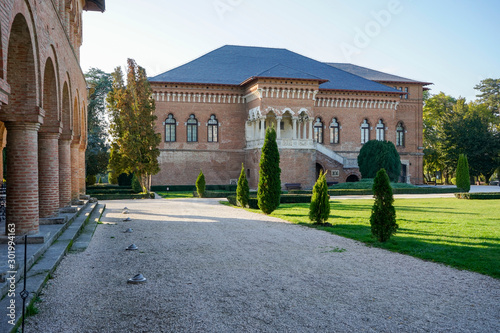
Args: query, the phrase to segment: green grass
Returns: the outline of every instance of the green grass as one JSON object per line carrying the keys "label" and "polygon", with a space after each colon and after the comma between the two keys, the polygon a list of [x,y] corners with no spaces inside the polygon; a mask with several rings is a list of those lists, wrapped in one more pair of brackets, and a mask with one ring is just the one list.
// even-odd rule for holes
{"label": "green grass", "polygon": [[162,197],[163,198],[168,198],[166,199],[175,198],[193,198],[193,191],[157,191],[154,193],[156,193]]}
{"label": "green grass", "polygon": [[[373,186],[373,179],[363,179],[357,182],[349,182],[341,183],[334,185],[330,186],[329,189],[366,189],[371,190]],[[419,188],[419,187],[411,184],[403,183],[391,183],[391,187],[394,188],[401,188],[408,189]]]}
{"label": "green grass", "polygon": [[406,254],[426,260],[443,263],[461,269],[465,269],[500,278],[500,200],[460,200],[453,198],[443,198],[439,199],[395,199],[395,205],[399,227],[396,234],[386,243],[378,243],[371,235],[369,220],[373,200],[331,200],[331,213],[329,221],[333,227],[316,227],[309,223],[308,216],[309,204],[283,204],[271,215],[294,223],[306,225],[327,231],[342,236],[364,242],[368,245]]}

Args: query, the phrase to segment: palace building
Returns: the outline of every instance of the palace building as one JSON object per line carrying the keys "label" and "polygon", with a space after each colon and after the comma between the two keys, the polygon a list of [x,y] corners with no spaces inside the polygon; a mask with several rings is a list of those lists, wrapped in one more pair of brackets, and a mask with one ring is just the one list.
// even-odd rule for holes
{"label": "palace building", "polygon": [[1,0],[0,5],[0,141],[5,163],[0,161],[0,169],[6,181],[6,218],[8,224],[14,223],[16,235],[39,233],[39,219],[57,214],[60,207],[64,207],[85,192],[85,151],[86,147],[87,95],[85,78],[80,66],[79,50],[82,43],[82,10],[104,11],[105,0]]}
{"label": "palace building", "polygon": [[205,174],[207,184],[216,185],[236,183],[243,162],[251,188],[258,188],[259,163],[266,127],[275,126],[280,153],[281,181],[283,185],[287,183],[300,183],[302,188],[312,188],[321,169],[327,172],[327,182],[358,181],[361,177],[357,164],[357,157],[363,144],[369,140],[386,140],[394,143],[400,155],[402,166],[401,181],[420,185],[423,180],[422,110],[424,89],[429,83],[409,79],[350,64],[320,62],[285,49],[237,46],[224,46],[186,64],[154,77],[150,78],[158,119],[155,129],[162,134],[159,159],[161,171],[152,178],[152,186],[193,185],[200,170]]}

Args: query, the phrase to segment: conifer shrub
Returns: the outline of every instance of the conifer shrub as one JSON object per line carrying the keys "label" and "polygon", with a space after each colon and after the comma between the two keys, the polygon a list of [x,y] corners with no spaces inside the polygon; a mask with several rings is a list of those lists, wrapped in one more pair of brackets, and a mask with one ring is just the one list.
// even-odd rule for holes
{"label": "conifer shrub", "polygon": [[309,219],[316,224],[324,224],[328,220],[330,213],[330,207],[328,189],[325,174],[321,171],[319,176],[313,188],[311,201],[310,206],[309,215]]}
{"label": "conifer shrub", "polygon": [[99,175],[98,183],[101,184],[103,183],[102,177],[100,176]]}
{"label": "conifer shrub", "polygon": [[401,171],[401,163],[399,154],[396,148],[392,142],[375,140],[370,140],[363,145],[357,158],[360,172],[361,172],[363,178],[374,178],[378,171],[383,168],[385,169],[391,181],[398,182]]}
{"label": "conifer shrub", "polygon": [[131,183],[132,189],[134,193],[139,193],[143,191],[143,190],[138,179],[136,175],[134,174],[132,178],[132,182]]}
{"label": "conifer shrub", "polygon": [[94,185],[96,182],[96,176],[94,175],[88,175],[86,178],[86,185],[89,186]]}
{"label": "conifer shrub", "polygon": [[469,192],[470,190],[470,179],[468,161],[466,155],[460,153],[457,165],[456,174],[456,186],[461,189],[465,192]]}
{"label": "conifer shrub", "polygon": [[379,242],[386,242],[396,231],[398,227],[396,220],[396,213],[393,204],[394,201],[392,189],[390,185],[389,178],[385,170],[386,169],[380,169],[375,177],[373,187],[373,192],[375,199],[370,218],[371,230],[373,236],[376,237]]}
{"label": "conifer shrub", "polygon": [[249,199],[249,187],[243,163],[242,162],[242,167],[238,181],[237,186],[236,195],[237,203],[243,207],[247,207]]}
{"label": "conifer shrub", "polygon": [[196,183],[196,190],[198,194],[199,197],[202,198],[204,197],[205,189],[206,188],[205,177],[201,169],[200,172],[197,178]]}
{"label": "conifer shrub", "polygon": [[264,143],[262,149],[261,158],[259,164],[259,180],[257,196],[259,209],[261,209],[266,215],[271,213],[280,205],[281,185],[281,179],[280,181],[281,170],[279,166],[280,158],[278,147],[276,141],[276,132],[274,128],[267,128]]}

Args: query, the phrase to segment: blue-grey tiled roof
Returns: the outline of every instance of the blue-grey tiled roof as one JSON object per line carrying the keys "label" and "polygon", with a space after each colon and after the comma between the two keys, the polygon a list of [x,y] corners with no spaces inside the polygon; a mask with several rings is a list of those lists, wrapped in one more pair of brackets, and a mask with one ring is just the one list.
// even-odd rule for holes
{"label": "blue-grey tiled roof", "polygon": [[422,82],[390,74],[364,67],[346,63],[326,63],[329,65],[339,69],[362,77],[370,80],[382,82],[412,83],[429,84],[429,83]]}
{"label": "blue-grey tiled roof", "polygon": [[226,45],[202,56],[186,64],[151,78],[150,82],[165,82],[211,84],[219,84],[238,85],[254,77],[273,77],[284,78],[317,79],[327,81],[320,84],[320,89],[337,90],[349,90],[383,92],[396,92],[396,90],[377,82],[372,81],[337,68],[290,51],[285,49],[239,46]]}

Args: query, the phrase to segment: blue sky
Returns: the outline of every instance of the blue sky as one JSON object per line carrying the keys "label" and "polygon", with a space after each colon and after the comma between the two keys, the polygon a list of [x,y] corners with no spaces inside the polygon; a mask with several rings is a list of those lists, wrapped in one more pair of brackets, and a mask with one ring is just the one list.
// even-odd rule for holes
{"label": "blue sky", "polygon": [[226,44],[285,48],[320,61],[331,62],[346,62],[417,80],[433,83],[431,93],[444,92],[455,97],[461,96],[473,101],[477,92],[472,88],[487,77],[500,78],[500,2],[492,0],[485,1],[445,0],[359,0],[355,1],[327,0],[107,0],[105,13],[84,12],[83,25],[83,45],[81,51],[81,64],[84,71],[94,66],[110,73],[117,66],[125,66],[127,58],[132,58],[147,71],[148,76],[154,76],[183,64]]}

